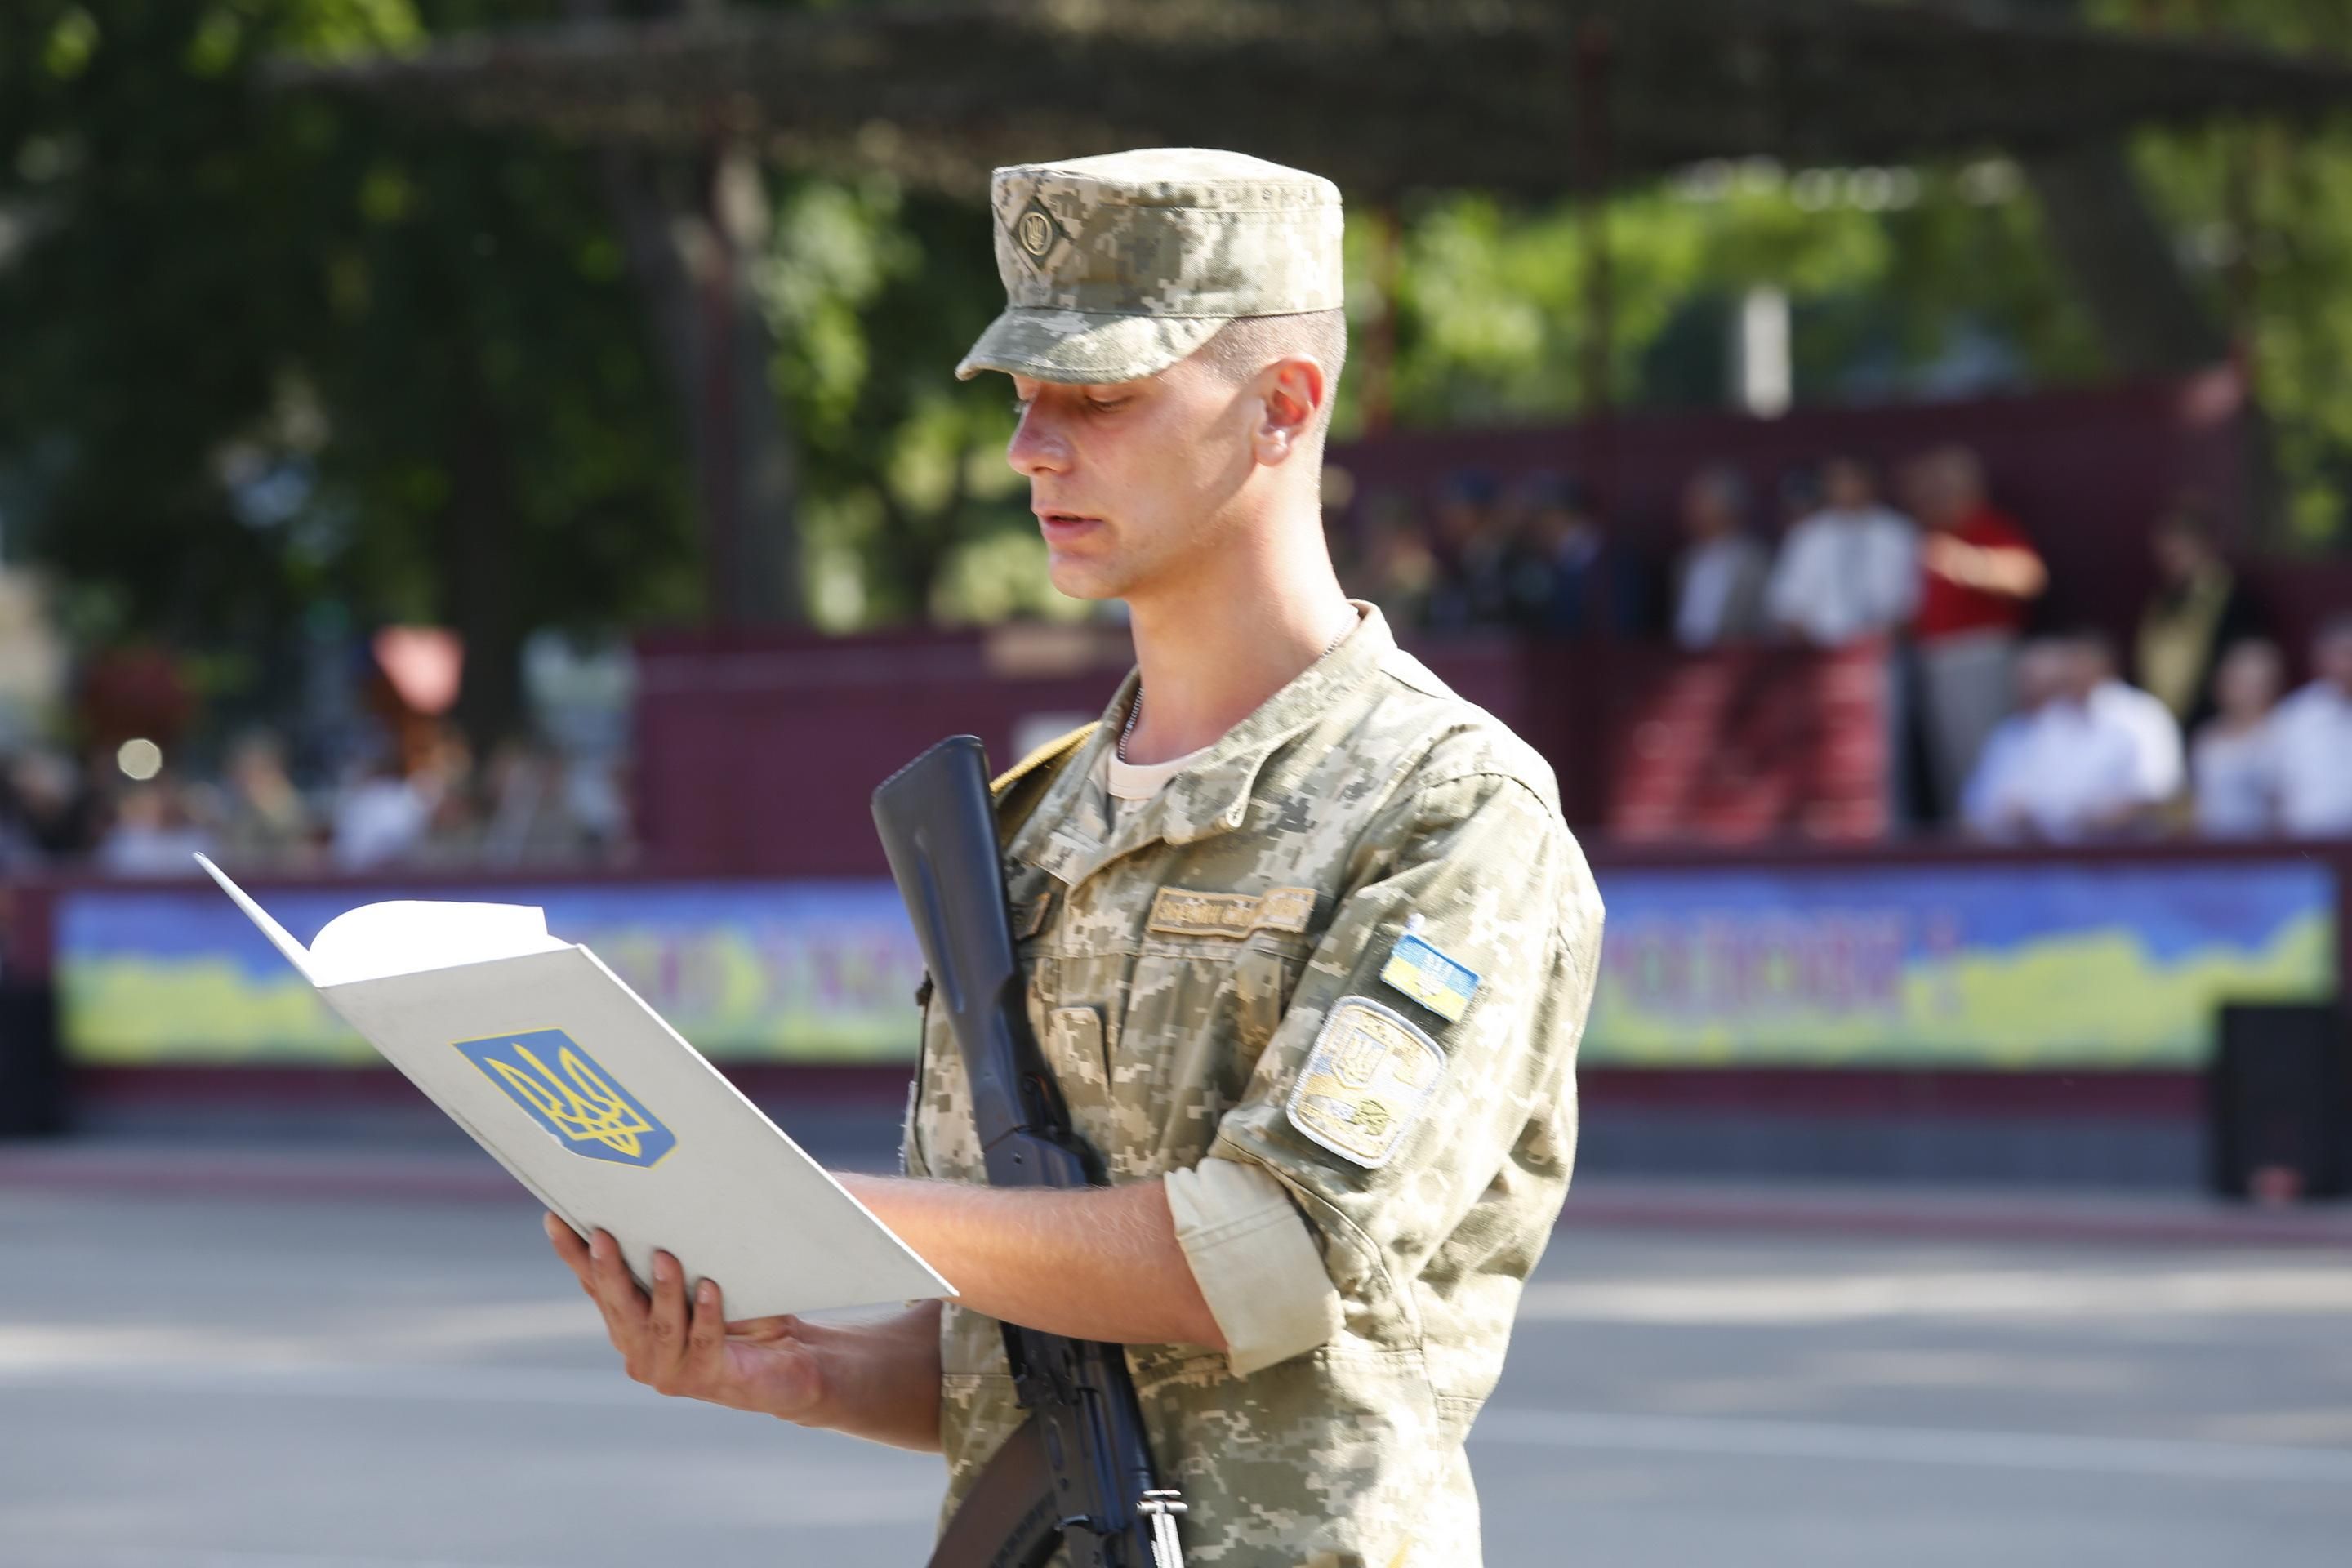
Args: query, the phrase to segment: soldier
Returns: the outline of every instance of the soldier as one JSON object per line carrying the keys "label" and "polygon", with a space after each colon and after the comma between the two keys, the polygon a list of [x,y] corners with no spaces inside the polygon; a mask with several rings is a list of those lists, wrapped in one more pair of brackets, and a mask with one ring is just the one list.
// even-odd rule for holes
{"label": "soldier", "polygon": [[1576,1132],[1573,1058],[1593,988],[1602,909],[1541,758],[1400,649],[1377,609],[1344,598],[1327,556],[1318,509],[1321,450],[1344,351],[1339,194],[1323,179],[1234,153],[1161,149],[996,171],[995,254],[1011,301],[958,369],[1010,374],[1021,416],[1008,459],[1027,479],[1057,589],[1128,604],[1138,659],[1101,721],[1027,758],[997,783],[1009,886],[1033,1026],[1113,1184],[1084,1192],[987,1189],[958,1055],[940,1008],[928,1008],[901,1178],[844,1177],[848,1187],[958,1287],[960,1297],[856,1328],[774,1319],[727,1324],[715,1286],[691,1306],[666,1254],[648,1302],[600,1232],[591,1250],[551,1217],[551,1236],[603,1310],[631,1374],[661,1389],[946,1454],[950,1510],[1020,1419],[997,1321],[1125,1345],[1161,1477],[1185,1493],[1187,1560],[1222,1565],[1476,1564],[1481,1552],[1464,1438],[1498,1376],[1516,1303],[1565,1196]]}

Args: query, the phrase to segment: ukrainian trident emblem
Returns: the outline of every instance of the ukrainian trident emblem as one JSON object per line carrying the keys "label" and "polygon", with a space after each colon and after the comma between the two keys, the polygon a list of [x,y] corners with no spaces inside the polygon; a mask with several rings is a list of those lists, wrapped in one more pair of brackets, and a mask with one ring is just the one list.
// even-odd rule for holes
{"label": "ukrainian trident emblem", "polygon": [[562,1029],[545,1029],[456,1043],[457,1047],[571,1152],[591,1158],[643,1166],[654,1165],[675,1146],[677,1139]]}

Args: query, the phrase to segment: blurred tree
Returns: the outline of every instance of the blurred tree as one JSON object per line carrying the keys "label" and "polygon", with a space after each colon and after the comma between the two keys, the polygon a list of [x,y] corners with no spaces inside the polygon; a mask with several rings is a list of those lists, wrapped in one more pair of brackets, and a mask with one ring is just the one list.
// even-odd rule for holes
{"label": "blurred tree", "polygon": [[[2352,360],[2352,126],[2340,118],[2328,125],[2294,128],[2263,124],[2220,124],[2191,132],[2146,133],[2133,143],[2134,164],[2162,217],[2205,308],[2236,345],[2271,430],[2277,469],[2279,542],[2305,548],[2352,544],[2352,383],[2342,372]],[[2343,54],[2352,37],[2352,0],[2086,0],[2085,10],[2114,26],[2258,43],[2284,49]]]}
{"label": "blurred tree", "polygon": [[[758,258],[765,250],[768,213],[764,174],[753,151],[736,139],[715,132],[690,156],[626,144],[600,148],[593,155],[614,231],[621,240],[679,414],[693,468],[702,544],[706,618],[720,626],[800,622],[805,614],[801,543],[796,515],[796,453],[770,383],[775,348],[757,299]],[[639,12],[706,15],[726,9],[725,0],[640,0]],[[563,15],[593,22],[617,15],[614,0],[564,0]]]}
{"label": "blurred tree", "polygon": [[469,666],[459,717],[478,743],[510,731],[519,717],[519,643],[532,625],[683,615],[695,604],[694,551],[675,413],[659,383],[592,170],[578,156],[514,139],[382,116],[358,104],[257,91],[253,70],[268,53],[403,48],[435,28],[545,16],[547,6],[457,0],[118,0],[102,7],[30,0],[0,15],[0,468],[15,471],[26,545],[101,604],[114,634],[239,647],[284,690],[299,605],[340,599],[362,620],[444,620],[465,635]]}
{"label": "blurred tree", "polygon": [[[687,617],[730,574],[703,568],[683,410],[710,362],[695,357],[692,221],[731,166],[756,254],[735,279],[760,318],[726,353],[734,406],[793,440],[761,460],[805,534],[810,607],[827,626],[1055,607],[1001,445],[1012,424],[1001,377],[958,385],[948,371],[998,303],[982,209],[870,181],[763,172],[745,188],[740,160],[600,156],[255,85],[266,56],[404,48],[439,33],[603,9],[598,0],[19,0],[0,11],[0,550],[56,563],[77,586],[79,626],[244,653],[245,678],[290,688],[299,608],[331,600],[360,621],[447,620],[472,650],[465,721],[486,739],[514,720],[513,649],[534,624]],[[1794,300],[1796,394],[1812,402],[2090,378],[2135,363],[2061,264],[2044,209],[2015,166],[1991,159],[1938,169],[1784,171],[1766,163],[1709,164],[1613,200],[1612,397],[1629,405],[1722,401],[1725,319],[1743,291],[1769,285]],[[2138,138],[2132,153],[2167,246],[2258,373],[2302,538],[2340,537],[2352,444],[2352,133],[2231,128]],[[1572,208],[1440,194],[1406,205],[1394,258],[1395,347],[1388,390],[1398,419],[1424,426],[1559,417],[1578,413],[1584,257]],[[2091,14],[2119,25],[2236,28],[2293,48],[2341,39],[2352,0],[2088,0]],[[1351,225],[1351,302],[1365,308],[1373,224]],[[789,600],[800,543],[779,534],[785,559],[756,568]],[[1360,375],[1343,384],[1341,430],[1355,427]]]}
{"label": "blurred tree", "polygon": [[[2273,449],[2284,542],[2310,545],[2352,541],[2352,383],[2340,371],[2352,358],[2352,126],[2231,125],[2137,134],[2123,146],[2020,166],[2000,157],[1937,168],[1783,171],[1768,163],[1713,164],[1612,201],[1607,222],[1616,264],[1613,397],[1622,405],[1659,406],[1722,401],[1726,321],[1741,289],[1768,282],[1794,300],[1796,393],[1801,401],[1940,394],[2179,369],[2237,352],[2250,370]],[[1420,425],[1565,417],[1578,414],[1583,256],[1570,206],[1509,207],[1478,195],[1436,195],[1407,211],[1396,279],[1395,414]],[[2289,50],[2341,50],[2352,35],[2352,0],[2087,0],[2083,13],[2105,25],[2250,40]],[[1370,226],[1356,226],[1350,261],[1354,304],[1369,317]],[[1354,428],[1352,388],[1343,388],[1342,428]]]}
{"label": "blurred tree", "polygon": [[[1035,535],[1022,488],[1002,457],[1013,426],[1009,384],[1001,375],[957,383],[951,368],[1003,303],[983,214],[968,205],[903,192],[887,181],[845,182],[804,177],[783,181],[774,247],[761,276],[762,293],[781,346],[778,376],[804,448],[811,503],[808,525],[819,548],[859,562],[856,604],[821,605],[831,619],[965,618],[980,606],[958,603],[942,581],[955,555],[1006,534]],[[1043,591],[1019,598],[1024,608],[1048,608]]]}
{"label": "blurred tree", "polygon": [[[1625,406],[1719,405],[1727,397],[1726,325],[1730,305],[1752,287],[1785,289],[1796,306],[1795,368],[1798,396],[1812,401],[1966,389],[1997,374],[2011,382],[2094,374],[2100,362],[2089,324],[2055,270],[2035,210],[2012,167],[1997,160],[1949,169],[1784,170],[1767,161],[1712,163],[1611,202],[1607,226],[1615,268],[1612,400]],[[1582,413],[1577,368],[1583,338],[1583,244],[1571,205],[1513,209],[1485,196],[1446,194],[1408,211],[1396,281],[1397,354],[1391,385],[1398,417],[1423,425],[1571,416]],[[2007,344],[2014,364],[1977,368],[1969,383],[1956,362],[1967,343],[1990,333]],[[1369,234],[1350,252],[1351,276],[1369,272]],[[1343,386],[1342,428],[1352,428],[1352,406]],[[1374,302],[1360,289],[1350,295],[1367,311]]]}

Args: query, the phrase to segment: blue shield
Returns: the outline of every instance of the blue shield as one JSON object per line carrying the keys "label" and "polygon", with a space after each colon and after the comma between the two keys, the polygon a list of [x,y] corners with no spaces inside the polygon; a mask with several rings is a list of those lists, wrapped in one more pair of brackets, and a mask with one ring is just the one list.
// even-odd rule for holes
{"label": "blue shield", "polygon": [[677,1145],[677,1137],[563,1031],[551,1028],[455,1043],[457,1048],[565,1148],[584,1157],[644,1167],[652,1166]]}

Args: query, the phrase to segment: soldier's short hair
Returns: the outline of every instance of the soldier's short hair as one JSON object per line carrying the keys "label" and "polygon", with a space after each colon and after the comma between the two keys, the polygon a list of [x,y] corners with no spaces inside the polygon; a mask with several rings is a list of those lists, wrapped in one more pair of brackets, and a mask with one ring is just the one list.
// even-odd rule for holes
{"label": "soldier's short hair", "polygon": [[1276,361],[1291,356],[1313,357],[1324,369],[1327,393],[1312,433],[1318,437],[1328,431],[1338,384],[1347,356],[1348,332],[1344,310],[1336,309],[1282,315],[1245,317],[1229,321],[1196,352],[1196,356],[1226,380],[1239,384]]}

